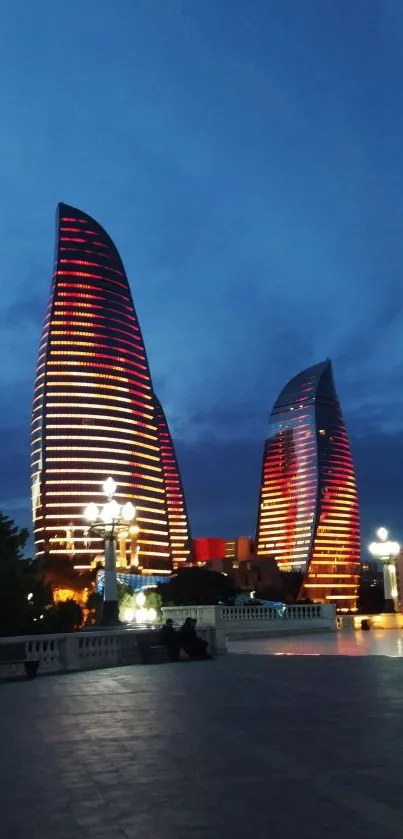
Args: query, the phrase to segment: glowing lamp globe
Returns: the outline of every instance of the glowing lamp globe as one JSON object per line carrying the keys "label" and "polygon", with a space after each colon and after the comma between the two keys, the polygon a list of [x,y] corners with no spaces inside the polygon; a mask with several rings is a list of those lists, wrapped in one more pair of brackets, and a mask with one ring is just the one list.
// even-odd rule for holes
{"label": "glowing lamp globe", "polygon": [[387,563],[393,558],[398,556],[402,547],[397,541],[385,540],[384,539],[378,542],[372,542],[368,547],[369,551],[374,557],[382,562]]}
{"label": "glowing lamp globe", "polygon": [[135,506],[129,501],[122,507],[122,511],[121,511],[123,519],[127,522],[131,522],[135,518],[136,512]]}
{"label": "glowing lamp globe", "polygon": [[102,509],[101,514],[102,521],[106,524],[111,524],[119,517],[120,511],[120,505],[116,501],[112,499],[105,504]]}
{"label": "glowing lamp globe", "polygon": [[99,510],[96,504],[94,503],[90,503],[86,508],[84,512],[84,515],[87,521],[92,522],[96,521],[99,515]]}
{"label": "glowing lamp globe", "polygon": [[103,486],[103,491],[105,495],[109,498],[110,498],[115,494],[117,487],[116,483],[112,477],[109,477],[104,481]]}

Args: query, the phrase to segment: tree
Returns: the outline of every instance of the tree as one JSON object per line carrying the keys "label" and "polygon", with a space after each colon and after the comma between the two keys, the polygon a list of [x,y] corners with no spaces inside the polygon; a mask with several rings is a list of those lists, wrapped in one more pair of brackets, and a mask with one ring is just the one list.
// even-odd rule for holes
{"label": "tree", "polygon": [[227,603],[233,601],[238,592],[232,579],[220,573],[196,567],[180,569],[167,583],[160,584],[156,589],[161,598],[162,605],[213,605],[219,603]]}
{"label": "tree", "polygon": [[162,614],[161,612],[162,600],[161,595],[157,588],[152,588],[144,592],[146,597],[145,608],[150,609],[155,609],[157,614],[157,618],[160,619]]}
{"label": "tree", "polygon": [[131,622],[134,618],[136,607],[135,595],[132,589],[126,586],[124,591],[121,587],[118,591],[119,619],[123,622]]}
{"label": "tree", "polygon": [[13,563],[17,560],[24,560],[23,551],[29,536],[29,531],[25,528],[20,529],[15,524],[8,516],[0,513],[0,565],[2,566],[6,563]]}
{"label": "tree", "polygon": [[53,587],[75,591],[80,591],[93,585],[96,577],[97,569],[93,568],[82,571],[75,569],[73,563],[69,557],[45,552],[38,562],[40,570],[44,577]]}
{"label": "tree", "polygon": [[265,586],[267,587],[257,588],[255,598],[256,600],[260,599],[268,601],[280,602],[284,602],[284,593],[282,589],[274,586]]}
{"label": "tree", "polygon": [[52,608],[47,611],[42,624],[44,632],[53,633],[64,633],[73,632],[79,630],[83,623],[83,611],[80,605],[74,599],[69,599],[58,603]]}
{"label": "tree", "polygon": [[96,591],[92,591],[88,596],[86,603],[86,607],[88,611],[87,622],[86,620],[87,625],[96,625],[101,622],[103,605],[103,598],[101,594]]}
{"label": "tree", "polygon": [[[119,608],[119,617],[121,621],[125,621],[125,614],[126,610],[136,611],[135,595],[132,589],[127,584],[117,581],[117,589]],[[88,610],[87,625],[99,625],[102,619],[103,605],[103,594],[99,592],[93,591],[88,596],[86,606]]]}
{"label": "tree", "polygon": [[290,572],[280,571],[281,586],[283,593],[282,599],[287,603],[296,603],[299,591],[300,591],[303,584],[303,574],[300,572]]}
{"label": "tree", "polygon": [[10,518],[0,513],[0,636],[34,633],[40,631],[41,615],[45,615],[45,611],[53,602],[52,589],[45,583],[37,562],[23,558],[23,551],[29,535],[25,528],[20,529]]}

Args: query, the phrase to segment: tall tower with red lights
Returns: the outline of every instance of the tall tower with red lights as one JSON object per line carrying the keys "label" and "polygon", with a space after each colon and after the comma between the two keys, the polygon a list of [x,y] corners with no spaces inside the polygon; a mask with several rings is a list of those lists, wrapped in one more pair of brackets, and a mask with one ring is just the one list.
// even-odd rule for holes
{"label": "tall tower with red lights", "polygon": [[161,455],[165,484],[170,540],[174,568],[178,568],[185,563],[192,560],[192,544],[185,497],[175,450],[167,421],[161,404],[155,395],[155,412]]}
{"label": "tall tower with red lights", "polygon": [[269,432],[264,451],[257,526],[256,547],[258,555],[274,557],[280,570],[295,574],[298,599],[309,598],[314,601],[332,603],[340,610],[355,610],[356,604],[360,559],[360,534],[358,500],[355,472],[347,433],[334,384],[331,361],[327,360],[300,373],[287,384],[276,401],[270,417]]}
{"label": "tall tower with red lights", "polygon": [[36,553],[69,558],[77,568],[88,567],[97,555],[103,552],[102,540],[88,537],[82,511],[88,503],[102,497],[101,482],[110,474],[118,486],[116,497],[120,503],[130,500],[136,504],[138,528],[136,562],[143,574],[168,573],[172,570],[173,546],[177,547],[176,535],[171,539],[169,519],[173,482],[167,488],[165,443],[161,445],[160,422],[157,418],[151,377],[144,344],[124,267],[116,247],[104,229],[90,215],[61,203],[58,210],[56,257],[49,304],[42,333],[37,367],[32,420],[32,499]]}

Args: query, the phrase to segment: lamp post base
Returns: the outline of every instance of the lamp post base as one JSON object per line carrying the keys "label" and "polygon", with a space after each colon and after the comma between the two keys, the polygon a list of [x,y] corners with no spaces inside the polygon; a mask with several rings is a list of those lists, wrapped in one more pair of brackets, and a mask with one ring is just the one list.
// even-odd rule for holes
{"label": "lamp post base", "polygon": [[102,617],[102,626],[116,626],[120,624],[119,617],[119,605],[117,600],[104,600],[103,604]]}

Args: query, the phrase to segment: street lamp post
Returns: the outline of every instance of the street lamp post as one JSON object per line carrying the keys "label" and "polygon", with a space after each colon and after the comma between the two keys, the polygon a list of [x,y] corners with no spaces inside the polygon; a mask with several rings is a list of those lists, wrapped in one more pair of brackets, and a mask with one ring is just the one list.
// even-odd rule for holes
{"label": "street lamp post", "polygon": [[105,560],[104,583],[104,597],[102,619],[102,625],[115,625],[119,623],[119,612],[117,590],[116,563],[116,542],[118,534],[127,531],[134,520],[136,515],[136,509],[130,501],[122,506],[113,498],[117,487],[113,478],[108,477],[102,485],[103,491],[108,501],[100,508],[94,503],[90,503],[83,513],[90,526],[90,532],[98,533],[103,536],[105,545],[104,552]]}
{"label": "street lamp post", "polygon": [[369,550],[373,557],[380,561],[383,566],[385,608],[385,612],[393,612],[398,611],[398,594],[396,576],[395,558],[399,555],[401,547],[399,543],[388,539],[388,532],[386,528],[382,527],[375,532],[379,540],[372,542],[369,546]]}

